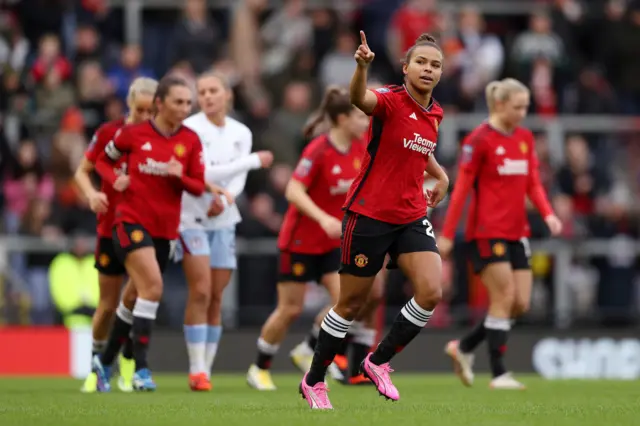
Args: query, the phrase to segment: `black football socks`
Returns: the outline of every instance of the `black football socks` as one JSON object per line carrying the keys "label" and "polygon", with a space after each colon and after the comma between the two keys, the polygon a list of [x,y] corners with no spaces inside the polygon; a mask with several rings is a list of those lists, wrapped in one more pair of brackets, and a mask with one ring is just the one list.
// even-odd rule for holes
{"label": "black football socks", "polygon": [[486,337],[487,331],[484,325],[486,318],[482,318],[472,329],[469,333],[468,333],[460,340],[459,347],[460,351],[464,353],[472,353],[477,347]]}
{"label": "black football socks", "polygon": [[107,343],[107,341],[101,340],[97,340],[93,339],[92,344],[92,358],[96,355],[103,353],[106,347]]}
{"label": "black football socks", "polygon": [[353,321],[349,321],[341,317],[331,309],[325,317],[322,323],[310,370],[307,374],[306,382],[309,386],[313,386],[317,383],[324,381],[327,370],[340,348]]}
{"label": "black football socks", "polygon": [[[133,322],[133,313],[121,303],[116,310],[116,316],[106,347],[101,356],[101,361],[103,365],[110,366],[114,361],[122,346],[128,341],[130,342],[130,335]],[[131,359],[132,355],[127,358]],[[125,355],[123,350],[123,355]]]}
{"label": "black football socks", "polygon": [[314,350],[317,344],[320,328],[318,325],[314,324],[312,328],[307,337],[306,342],[308,346],[311,350]]}
{"label": "black football socks", "polygon": [[489,356],[491,371],[494,378],[502,375],[506,373],[503,358],[506,351],[506,345],[508,338],[508,334],[511,327],[511,320],[509,319],[498,318],[487,316],[484,322],[486,333],[489,352]]}
{"label": "black football socks", "polygon": [[403,350],[420,332],[426,325],[432,315],[433,311],[428,311],[419,306],[413,297],[402,309],[396,318],[391,329],[371,356],[370,360],[373,364],[378,365],[388,363],[395,355]]}
{"label": "black football socks", "polygon": [[360,365],[375,343],[376,330],[365,327],[355,321],[349,333],[352,337],[349,347],[348,356],[348,365],[349,367],[348,376],[353,377],[360,375]]}
{"label": "black football socks", "polygon": [[275,344],[271,344],[267,342],[261,337],[257,340],[257,346],[258,352],[256,362],[256,364],[259,369],[266,370],[270,369],[273,358],[278,351],[279,345]]}
{"label": "black football socks", "polygon": [[132,330],[133,352],[133,357],[135,361],[137,371],[148,367],[147,355],[151,334],[153,324],[155,320],[159,302],[151,301],[138,298],[133,311],[133,325]]}

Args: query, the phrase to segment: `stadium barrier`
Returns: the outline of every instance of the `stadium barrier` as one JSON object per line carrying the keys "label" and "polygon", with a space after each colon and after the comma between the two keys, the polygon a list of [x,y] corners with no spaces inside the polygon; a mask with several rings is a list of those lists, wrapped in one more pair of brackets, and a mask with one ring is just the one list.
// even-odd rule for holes
{"label": "stadium barrier", "polygon": [[[537,373],[547,379],[595,379],[634,380],[640,378],[640,340],[630,331],[609,331],[595,329],[581,332],[539,331],[514,332],[510,338],[506,364],[516,373]],[[0,330],[0,375],[63,376],[84,378],[90,369],[91,338],[90,330],[69,330],[58,328],[13,327]],[[458,331],[443,331],[431,329],[425,331],[404,351],[393,361],[399,372],[451,373],[451,361],[443,354],[443,348],[448,341],[459,337]],[[243,373],[255,359],[258,331],[225,331],[214,367],[215,371],[227,373]],[[188,362],[183,333],[157,331],[154,335],[149,357],[150,366],[157,372],[170,373],[186,373]],[[304,333],[291,333],[283,343],[281,353],[274,359],[273,371],[292,373],[296,371],[288,358],[288,350],[305,338]],[[476,371],[483,374],[489,372],[485,346],[477,351]],[[42,352],[46,348],[47,362],[42,362]]]}
{"label": "stadium barrier", "polygon": [[[537,253],[545,253],[553,258],[553,315],[555,328],[566,329],[570,327],[574,316],[575,296],[570,284],[572,265],[575,258],[582,257],[604,256],[615,260],[619,257],[624,257],[625,262],[640,254],[640,241],[622,237],[606,240],[549,240],[532,242],[532,250]],[[11,276],[11,272],[8,267],[8,258],[11,252],[56,253],[69,247],[69,240],[61,240],[54,243],[37,238],[27,237],[0,237],[0,275]],[[223,298],[223,321],[227,329],[237,328],[239,311],[238,277],[234,274],[232,281],[225,291]],[[240,238],[237,242],[237,252],[239,256],[277,256],[276,240],[269,238],[245,240]],[[13,280],[12,285],[19,285],[20,280]]]}

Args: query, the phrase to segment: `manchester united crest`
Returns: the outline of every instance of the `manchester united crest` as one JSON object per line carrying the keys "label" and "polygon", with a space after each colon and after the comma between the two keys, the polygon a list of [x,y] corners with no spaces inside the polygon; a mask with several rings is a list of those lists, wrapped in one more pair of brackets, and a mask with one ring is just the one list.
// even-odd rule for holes
{"label": "manchester united crest", "polygon": [[361,167],[361,160],[357,158],[353,160],[353,165],[356,170],[359,170]]}
{"label": "manchester united crest", "polygon": [[522,141],[520,143],[520,149],[523,154],[526,154],[528,151],[528,146],[526,142]]}
{"label": "manchester united crest", "polygon": [[130,237],[134,244],[135,243],[140,243],[144,238],[144,233],[140,230],[136,229],[131,232]]}
{"label": "manchester united crest", "polygon": [[105,267],[109,265],[110,261],[110,259],[108,255],[104,253],[101,253],[99,257],[98,262],[100,266]]}
{"label": "manchester united crest", "polygon": [[494,244],[492,249],[495,256],[500,257],[504,256],[506,252],[506,248],[503,242],[498,242]]}
{"label": "manchester united crest", "polygon": [[186,150],[185,146],[179,143],[175,145],[174,150],[175,154],[179,157],[183,157],[185,155],[186,151]]}
{"label": "manchester united crest", "polygon": [[301,276],[304,274],[305,270],[305,268],[304,264],[300,263],[294,263],[292,266],[292,271],[293,275],[297,276]]}
{"label": "manchester united crest", "polygon": [[357,267],[361,268],[365,267],[368,263],[368,257],[363,254],[358,254],[355,258],[354,260]]}

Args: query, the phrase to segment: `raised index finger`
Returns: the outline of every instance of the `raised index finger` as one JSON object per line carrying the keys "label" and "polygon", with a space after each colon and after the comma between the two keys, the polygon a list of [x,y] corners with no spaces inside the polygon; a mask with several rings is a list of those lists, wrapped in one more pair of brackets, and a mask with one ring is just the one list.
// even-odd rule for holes
{"label": "raised index finger", "polygon": [[368,45],[365,33],[361,29],[360,34],[361,40],[361,44],[368,47]]}

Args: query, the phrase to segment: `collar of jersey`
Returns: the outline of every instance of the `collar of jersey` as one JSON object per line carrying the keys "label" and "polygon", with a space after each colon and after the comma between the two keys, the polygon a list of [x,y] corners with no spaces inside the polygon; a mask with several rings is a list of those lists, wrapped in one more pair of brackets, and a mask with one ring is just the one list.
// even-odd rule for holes
{"label": "collar of jersey", "polygon": [[406,85],[402,84],[405,91],[408,95],[422,110],[429,113],[432,107],[434,102],[433,94],[431,97],[429,105],[425,107],[416,100],[407,89]]}

